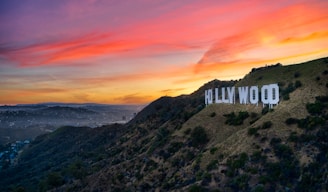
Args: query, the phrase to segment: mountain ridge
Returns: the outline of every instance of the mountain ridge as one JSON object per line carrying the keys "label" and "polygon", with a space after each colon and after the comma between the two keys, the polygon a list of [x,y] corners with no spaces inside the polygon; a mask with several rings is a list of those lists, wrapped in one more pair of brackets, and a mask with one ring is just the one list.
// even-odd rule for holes
{"label": "mountain ridge", "polygon": [[[62,191],[66,190],[81,191],[187,191],[246,191],[305,190],[310,191],[327,190],[327,167],[328,129],[327,123],[328,115],[328,58],[322,58],[297,65],[282,66],[278,65],[255,69],[239,81],[224,81],[214,80],[207,83],[191,94],[175,97],[162,97],[147,106],[125,125],[113,125],[95,129],[83,128],[82,133],[76,134],[78,129],[69,127],[62,128],[50,134],[37,138],[22,154],[17,166],[0,172],[0,184],[3,190],[15,190],[21,188],[27,191],[40,190]],[[278,83],[280,88],[280,103],[271,110],[263,106],[236,104],[215,104],[205,107],[204,100],[205,89],[220,87],[262,85],[268,83]],[[56,149],[56,153],[43,159],[42,154],[35,153],[35,147],[39,151]],[[42,171],[31,162],[44,163]],[[70,153],[76,154],[68,159],[60,159],[60,157],[67,157]],[[73,148],[64,146],[69,140]],[[34,175],[25,179],[27,173]]]}

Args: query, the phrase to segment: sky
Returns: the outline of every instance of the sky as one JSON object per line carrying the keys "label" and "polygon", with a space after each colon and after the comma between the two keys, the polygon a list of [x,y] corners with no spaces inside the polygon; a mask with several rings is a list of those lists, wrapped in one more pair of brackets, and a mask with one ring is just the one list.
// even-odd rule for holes
{"label": "sky", "polygon": [[240,0],[181,0],[177,1],[157,0],[32,0],[0,0],[0,104],[10,104],[58,102],[125,104],[146,104],[162,96],[174,96],[192,93],[205,83],[214,79],[225,80],[234,80],[242,78],[253,68],[278,63],[288,65],[328,56],[328,0],[259,1],[255,0],[244,1]]}

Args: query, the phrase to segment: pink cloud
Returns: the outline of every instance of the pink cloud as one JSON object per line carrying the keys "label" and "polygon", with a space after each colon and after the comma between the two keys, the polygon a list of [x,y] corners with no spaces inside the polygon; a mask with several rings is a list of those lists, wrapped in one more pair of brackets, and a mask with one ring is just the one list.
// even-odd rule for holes
{"label": "pink cloud", "polygon": [[[316,46],[315,41],[327,41],[327,33],[328,19],[323,19],[323,17],[326,13],[322,12],[322,8],[318,6],[299,4],[295,4],[269,14],[262,15],[265,19],[247,18],[248,24],[237,33],[225,38],[222,38],[213,44],[210,49],[205,52],[203,56],[195,67],[195,72],[197,73],[201,71],[204,72],[211,70],[223,70],[229,68],[234,68],[243,65],[255,66],[266,62],[275,61],[281,59],[282,61],[291,58],[296,58],[301,56],[312,55],[319,50],[303,48],[303,50],[297,49],[299,53],[292,52],[291,48],[287,49],[283,44],[298,43],[299,46],[304,42],[312,42],[313,46]],[[275,52],[280,51],[280,56],[274,55],[275,59],[268,57],[264,58],[260,53],[266,50],[269,51],[275,50]],[[238,26],[245,22],[245,20],[240,20],[239,23],[234,23]],[[250,59],[248,55],[253,55]],[[317,49],[324,49],[319,47]],[[257,51],[259,54],[255,55]],[[276,48],[271,47],[276,46]]]}
{"label": "pink cloud", "polygon": [[[101,98],[107,102],[111,99],[128,103],[153,99],[152,95],[180,93],[185,85],[184,92],[201,81],[224,77],[224,79],[232,77],[240,78],[253,67],[302,58],[307,59],[327,52],[328,24],[327,10],[328,6],[327,1],[238,1],[150,1],[146,0],[134,1],[62,1],[21,1],[11,13],[7,10],[0,15],[0,71],[3,78],[1,90],[10,86],[20,94],[25,92],[32,98],[44,99],[44,95],[53,95],[57,91],[63,93],[58,100],[77,99],[72,92],[59,91],[85,87],[96,91],[91,95],[78,97],[88,99]],[[113,85],[123,87],[131,82],[135,84],[135,90],[125,91],[122,96],[116,96],[108,99],[103,87]],[[142,89],[148,91],[155,87],[157,82],[164,79],[167,87],[160,87],[156,93],[145,92],[141,95],[139,86],[149,86]],[[47,84],[53,80],[46,76],[54,72],[62,81]],[[27,89],[39,81],[41,86],[36,86],[34,95]],[[13,98],[15,94],[7,94],[6,97]],[[46,89],[42,85],[47,85],[52,88]],[[17,68],[15,64],[23,68]]]}

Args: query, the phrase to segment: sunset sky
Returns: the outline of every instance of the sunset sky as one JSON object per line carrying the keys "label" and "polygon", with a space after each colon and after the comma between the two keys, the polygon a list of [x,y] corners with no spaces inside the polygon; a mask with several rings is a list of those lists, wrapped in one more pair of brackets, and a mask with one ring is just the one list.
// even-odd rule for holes
{"label": "sunset sky", "polygon": [[175,1],[159,0],[9,0],[0,2],[0,104],[36,103],[45,102],[70,102],[83,103],[90,102],[114,104],[145,104],[163,95],[174,96],[191,93],[205,83],[213,79],[228,80],[241,78],[253,68],[279,62],[286,65],[328,56],[328,0],[257,1],[183,0]]}

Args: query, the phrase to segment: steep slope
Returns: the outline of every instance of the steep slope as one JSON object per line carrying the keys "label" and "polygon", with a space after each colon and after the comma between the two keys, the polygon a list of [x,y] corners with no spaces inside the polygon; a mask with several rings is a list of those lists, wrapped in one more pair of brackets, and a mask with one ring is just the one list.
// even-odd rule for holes
{"label": "steep slope", "polygon": [[[204,94],[205,88],[216,86],[232,86],[235,82],[223,82],[216,80],[206,84],[204,87],[190,95],[181,96],[176,98],[168,97],[162,97],[152,103],[139,113],[132,121],[125,125],[118,124],[92,129],[85,127],[63,127],[50,134],[44,135],[39,137],[33,141],[20,157],[17,165],[7,170],[0,171],[0,190],[2,191],[23,189],[27,191],[31,191],[40,190],[41,191],[58,188],[59,186],[81,190],[87,180],[85,177],[103,173],[98,170],[106,170],[108,166],[113,167],[116,165],[122,166],[123,162],[129,163],[128,159],[134,158],[141,162],[145,155],[157,145],[160,147],[158,140],[159,136],[163,131],[164,137],[173,132],[173,130],[181,128],[182,124],[194,114],[203,109],[203,98],[198,96]],[[94,182],[95,187],[101,189],[105,189],[109,187],[108,183],[102,188],[99,180]],[[113,172],[116,176],[119,173]]]}
{"label": "steep slope", "polygon": [[[15,166],[5,170],[1,170],[0,175],[0,187],[1,191],[7,191],[19,189],[22,185],[25,191],[35,191],[38,189],[42,191],[82,177],[84,177],[96,169],[102,158],[107,158],[110,154],[104,152],[105,148],[113,144],[126,132],[126,128],[124,126],[117,124],[113,125],[100,127],[96,129],[85,127],[63,127],[58,129],[53,133],[42,135],[36,138],[22,154],[20,154],[20,158]],[[58,175],[59,174],[65,174],[65,178]]]}
{"label": "steep slope", "polygon": [[[194,126],[201,126],[205,127],[214,134],[218,133],[222,134],[226,132],[221,129],[226,129],[234,133],[236,132],[230,129],[244,129],[250,126],[247,122],[240,126],[233,126],[225,125],[224,121],[226,119],[223,115],[233,112],[237,113],[241,111],[246,111],[254,116],[250,118],[250,121],[258,119],[252,126],[253,127],[259,126],[266,121],[272,121],[277,122],[273,125],[274,129],[279,133],[286,128],[286,124],[284,122],[286,118],[305,118],[308,114],[305,104],[314,102],[316,96],[326,96],[328,92],[327,86],[328,72],[328,59],[325,58],[300,64],[287,66],[275,65],[258,69],[254,69],[244,78],[235,84],[236,87],[256,85],[262,86],[263,84],[278,83],[280,88],[280,100],[279,105],[275,106],[272,112],[262,115],[263,106],[235,104],[233,105],[227,104],[211,105],[196,115],[191,119],[185,123],[181,132]],[[213,113],[217,114],[215,118],[209,116]],[[217,142],[221,142],[220,138]]]}
{"label": "steep slope", "polygon": [[[240,81],[235,86],[250,85],[259,85],[278,82],[281,90],[281,102],[272,110],[252,105],[215,105],[209,106],[193,116],[180,126],[175,127],[176,123],[172,118],[165,119],[157,124],[153,121],[157,115],[162,118],[171,113],[171,110],[166,111],[154,108],[148,112],[154,116],[143,116],[145,120],[136,124],[140,133],[132,132],[123,144],[123,158],[118,159],[118,164],[109,166],[101,171],[89,177],[87,187],[82,188],[87,191],[100,187],[105,190],[156,190],[221,189],[225,190],[248,191],[253,189],[262,190],[295,190],[306,186],[311,190],[325,189],[325,178],[313,189],[306,184],[307,180],[302,180],[302,173],[310,174],[314,169],[308,168],[317,164],[317,158],[326,152],[320,150],[327,144],[325,140],[312,141],[319,134],[326,134],[327,120],[327,102],[316,100],[322,107],[321,116],[310,115],[306,106],[315,101],[317,96],[322,96],[322,101],[327,95],[327,58],[301,64],[290,66],[283,66],[277,65],[255,70]],[[233,111],[238,118],[231,121],[237,121],[247,112],[248,116],[241,125],[227,125],[226,122]],[[210,86],[202,87],[201,91],[211,87],[220,87],[220,85],[213,85],[214,80]],[[327,163],[325,158],[320,164],[326,169]],[[296,122],[296,124],[287,125],[288,119]],[[197,96],[203,99],[203,95],[199,91]],[[148,106],[155,107],[156,102]],[[134,140],[135,135],[142,135]],[[312,145],[322,146],[318,148]],[[304,126],[308,128],[298,128]]]}
{"label": "steep slope", "polygon": [[[67,190],[78,191],[187,191],[218,190],[227,191],[248,191],[303,190],[310,191],[327,190],[327,179],[328,129],[327,125],[328,113],[328,57],[297,65],[285,66],[277,65],[254,69],[243,80],[224,82],[215,80],[208,83],[190,95],[185,95],[174,98],[170,97],[163,97],[146,106],[129,124],[92,129],[67,127],[38,138],[23,152],[17,166],[1,173],[0,190],[17,189],[24,189],[28,191],[43,190],[63,191]],[[280,103],[271,110],[254,105],[228,104],[216,104],[204,107],[204,93],[206,89],[218,87],[260,85],[279,82],[280,90]],[[48,163],[47,167],[42,165]]]}
{"label": "steep slope", "polygon": [[[327,190],[327,174],[323,174],[327,169],[327,158],[322,157],[326,152],[327,143],[326,139],[316,140],[315,137],[323,138],[327,133],[327,129],[328,63],[326,58],[297,65],[287,66],[276,65],[254,70],[234,86],[259,85],[274,83],[279,83],[281,96],[281,102],[270,111],[266,112],[266,108],[240,104],[232,105],[212,105],[206,108],[185,123],[178,134],[180,136],[189,129],[196,127],[203,127],[209,135],[208,150],[203,153],[200,166],[205,172],[210,170],[212,183],[202,185],[213,189],[217,187],[227,190],[249,190],[257,188],[265,190],[285,190],[289,187],[293,190],[299,190],[304,187],[310,190]],[[227,114],[248,111],[249,116],[242,125],[232,126],[225,123]],[[323,166],[319,177],[323,177],[318,184],[311,186],[316,180],[312,178],[302,180],[304,172],[313,174],[313,167]],[[251,161],[255,158],[262,158],[260,163]],[[274,167],[278,170],[274,173],[270,173]],[[213,180],[220,180],[220,182],[213,182]],[[316,113],[310,112],[317,109]],[[210,167],[216,167],[213,171]],[[217,174],[217,170],[223,171]]]}

